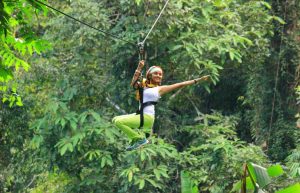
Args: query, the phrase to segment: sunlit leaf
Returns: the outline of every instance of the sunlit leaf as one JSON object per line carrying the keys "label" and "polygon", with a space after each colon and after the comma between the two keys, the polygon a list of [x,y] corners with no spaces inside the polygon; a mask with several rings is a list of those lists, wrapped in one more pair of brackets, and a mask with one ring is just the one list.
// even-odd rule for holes
{"label": "sunlit leaf", "polygon": [[190,177],[189,173],[186,171],[181,171],[180,175],[181,177],[181,193],[197,193],[199,192],[197,186],[195,186]]}
{"label": "sunlit leaf", "polygon": [[277,21],[281,24],[286,24],[286,23],[283,19],[279,18],[281,17],[273,16],[273,19]]}
{"label": "sunlit leaf", "polygon": [[139,183],[139,189],[143,189],[145,185],[145,180],[143,179],[141,179]]}
{"label": "sunlit leaf", "polygon": [[300,191],[300,184],[298,183],[296,184],[295,184],[291,186],[289,186],[289,187],[276,192],[277,193],[299,193]]}
{"label": "sunlit leaf", "polygon": [[282,175],[284,172],[281,166],[279,165],[274,165],[270,166],[268,169],[267,167],[267,171],[270,177],[276,177]]}
{"label": "sunlit leaf", "polygon": [[128,174],[128,181],[131,182],[133,178],[133,172],[130,171]]}

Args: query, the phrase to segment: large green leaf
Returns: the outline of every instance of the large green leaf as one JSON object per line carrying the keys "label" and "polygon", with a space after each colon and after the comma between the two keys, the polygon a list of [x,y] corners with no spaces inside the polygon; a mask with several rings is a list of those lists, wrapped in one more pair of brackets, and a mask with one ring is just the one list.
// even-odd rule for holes
{"label": "large green leaf", "polygon": [[261,188],[265,187],[267,185],[271,182],[271,180],[266,168],[263,167],[252,163],[248,163],[247,166],[249,170],[250,174],[254,180],[259,186]]}
{"label": "large green leaf", "polygon": [[300,184],[298,183],[296,184],[295,184],[289,187],[276,192],[277,193],[299,193],[300,191]]}

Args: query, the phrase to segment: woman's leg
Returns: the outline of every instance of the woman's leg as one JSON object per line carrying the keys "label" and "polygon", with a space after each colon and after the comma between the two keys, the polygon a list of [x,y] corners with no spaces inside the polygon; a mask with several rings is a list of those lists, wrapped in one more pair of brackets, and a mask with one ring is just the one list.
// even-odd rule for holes
{"label": "woman's leg", "polygon": [[139,127],[140,121],[139,115],[134,114],[130,114],[128,115],[124,115],[118,116],[114,118],[113,117],[113,122],[116,126],[117,127],[123,132],[127,135],[127,137],[131,139],[132,140],[144,138],[138,132],[133,129],[135,129]]}
{"label": "woman's leg", "polygon": [[152,128],[154,123],[154,116],[152,115],[144,114],[144,121],[143,132],[149,134],[149,136],[151,136],[153,131],[152,132]]}
{"label": "woman's leg", "polygon": [[[140,134],[139,132],[135,131],[140,125],[140,115],[138,114],[128,114],[130,115],[125,115],[114,117],[112,121],[117,127],[121,130],[132,140],[140,139],[145,138],[144,134]],[[153,124],[154,122],[154,117],[150,115],[144,115],[144,123],[143,130],[148,133],[151,133]]]}

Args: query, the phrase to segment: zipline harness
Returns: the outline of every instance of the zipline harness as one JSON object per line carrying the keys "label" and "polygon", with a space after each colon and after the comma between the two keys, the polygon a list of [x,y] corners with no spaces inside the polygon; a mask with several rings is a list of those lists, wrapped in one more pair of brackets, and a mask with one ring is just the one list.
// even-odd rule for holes
{"label": "zipline harness", "polygon": [[[141,71],[140,75],[135,81],[133,85],[135,85],[140,78],[141,82],[138,87],[139,97],[140,95],[139,104],[139,108],[136,114],[140,114],[140,124],[139,128],[142,128],[144,124],[144,120],[143,109],[147,106],[151,105],[155,105],[158,103],[154,101],[149,101],[145,103],[143,103],[143,96],[144,86],[148,87],[149,86],[143,84],[143,76]],[[117,36],[97,28],[87,23],[73,17],[57,9],[38,0],[34,0],[37,2],[59,13],[64,15],[69,18],[86,26],[93,29],[98,31],[104,34],[120,40],[131,44],[136,45],[136,44],[130,41],[126,40],[123,39]],[[148,32],[146,36],[142,42],[138,43],[139,55],[139,60],[146,60],[144,46],[145,42],[149,36],[158,21],[167,5],[169,1],[170,0],[167,0],[164,5],[158,16]]]}

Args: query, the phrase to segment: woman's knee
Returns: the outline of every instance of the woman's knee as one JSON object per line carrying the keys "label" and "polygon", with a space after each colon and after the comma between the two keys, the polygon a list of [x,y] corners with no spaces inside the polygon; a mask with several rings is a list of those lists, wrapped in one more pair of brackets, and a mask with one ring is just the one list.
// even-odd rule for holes
{"label": "woman's knee", "polygon": [[119,123],[120,125],[120,119],[117,115],[117,117],[115,117],[112,119],[112,123],[117,126]]}
{"label": "woman's knee", "polygon": [[115,122],[117,118],[118,117],[114,117],[112,120],[112,123],[116,123]]}
{"label": "woman's knee", "polygon": [[118,125],[122,124],[122,118],[118,116],[116,118],[115,116],[112,120],[112,122],[114,125]]}
{"label": "woman's knee", "polygon": [[[136,117],[128,115],[124,116],[120,115],[122,116],[117,116],[113,118],[112,123],[118,127],[124,125],[128,126],[131,125],[130,127],[132,127],[132,125],[134,125],[136,121]],[[139,120],[139,117],[138,118]]]}

